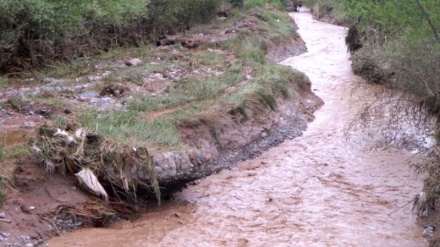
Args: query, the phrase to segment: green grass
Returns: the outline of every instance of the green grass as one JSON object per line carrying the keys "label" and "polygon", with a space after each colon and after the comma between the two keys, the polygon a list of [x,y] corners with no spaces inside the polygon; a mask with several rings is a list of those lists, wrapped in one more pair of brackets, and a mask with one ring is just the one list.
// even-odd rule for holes
{"label": "green grass", "polygon": [[243,37],[239,37],[228,40],[220,44],[224,49],[233,51],[237,54],[239,59],[243,60],[245,62],[257,62],[262,64],[266,64],[266,53],[268,49],[266,42],[261,36],[255,36],[249,37],[245,36]]}
{"label": "green grass", "polygon": [[79,120],[82,125],[96,132],[106,138],[127,143],[145,143],[158,144],[170,146],[175,146],[182,143],[175,127],[172,121],[165,119],[161,119],[150,121],[145,120],[147,119],[140,119],[134,111],[122,112],[118,112],[112,111],[108,112],[88,111],[83,113],[79,116]]}
{"label": "green grass", "polygon": [[254,8],[257,7],[262,7],[266,8],[270,6],[273,6],[281,10],[286,8],[285,7],[281,0],[247,0],[245,3],[245,8],[248,9]]}
{"label": "green grass", "polygon": [[24,107],[25,103],[23,100],[20,96],[13,96],[9,98],[8,97],[7,103],[15,110],[19,112],[20,112],[23,107]]}
{"label": "green grass", "polygon": [[6,88],[10,86],[10,81],[7,77],[1,76],[0,77],[0,89]]}
{"label": "green grass", "polygon": [[10,147],[4,148],[3,152],[4,154],[4,158],[18,158],[23,157],[30,154],[28,147],[29,146],[25,144],[23,145],[15,145]]}
{"label": "green grass", "polygon": [[214,51],[207,51],[203,52],[200,52],[196,54],[196,58],[199,63],[203,65],[211,67],[215,66],[220,65],[226,60],[226,56],[223,54],[219,54]]}
{"label": "green grass", "polygon": [[55,127],[62,129],[66,129],[66,128],[70,122],[70,120],[66,117],[62,115],[56,115],[54,116],[53,117],[53,122]]}

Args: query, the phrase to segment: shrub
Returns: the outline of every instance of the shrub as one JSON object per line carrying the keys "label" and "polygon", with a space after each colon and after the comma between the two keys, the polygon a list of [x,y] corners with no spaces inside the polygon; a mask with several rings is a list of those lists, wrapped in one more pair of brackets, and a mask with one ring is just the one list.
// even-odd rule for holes
{"label": "shrub", "polygon": [[207,22],[215,16],[216,10],[220,3],[216,0],[134,0],[130,1],[118,0],[106,1],[102,0],[92,1],[73,1],[29,0],[23,1],[5,0],[0,2],[0,72],[7,73],[15,73],[25,69],[29,69],[49,64],[55,60],[68,60],[74,58],[80,58],[87,55],[125,45],[139,45],[147,40],[152,39],[187,28],[196,23]]}

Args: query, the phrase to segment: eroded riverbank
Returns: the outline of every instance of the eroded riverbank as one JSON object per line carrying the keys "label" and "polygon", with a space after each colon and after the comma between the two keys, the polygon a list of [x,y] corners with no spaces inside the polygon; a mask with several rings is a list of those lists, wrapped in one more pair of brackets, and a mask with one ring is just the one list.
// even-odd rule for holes
{"label": "eroded riverbank", "polygon": [[392,149],[366,149],[369,140],[347,139],[343,131],[368,98],[369,93],[377,89],[369,85],[357,86],[360,79],[352,74],[344,42],[345,28],[314,21],[308,13],[298,13],[293,15],[299,27],[299,32],[307,44],[309,52],[297,57],[290,58],[282,62],[304,72],[311,78],[313,90],[325,101],[325,105],[317,112],[315,121],[311,123],[303,136],[284,143],[262,154],[259,158],[240,163],[234,168],[209,177],[179,193],[165,207],[154,209],[135,222],[121,222],[114,227],[119,229],[85,229],[56,238],[49,242],[49,246],[266,246],[426,246],[425,242],[408,206],[395,211],[410,200],[421,190],[422,183],[406,165],[411,154],[405,151]]}

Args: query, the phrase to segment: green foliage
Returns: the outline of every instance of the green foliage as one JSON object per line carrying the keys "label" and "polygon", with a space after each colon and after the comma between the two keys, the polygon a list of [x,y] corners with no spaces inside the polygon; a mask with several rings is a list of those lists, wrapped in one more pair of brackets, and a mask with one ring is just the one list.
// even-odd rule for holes
{"label": "green foliage", "polygon": [[30,154],[30,152],[27,145],[16,145],[3,149],[4,157],[9,158],[18,158],[23,157]]}
{"label": "green foliage", "polygon": [[5,77],[1,76],[0,77],[0,88],[5,88],[9,86],[10,84],[9,79]]}
{"label": "green foliage", "polygon": [[[434,38],[434,34],[429,24],[423,11],[418,5],[416,0],[403,0],[399,1],[391,0],[356,0],[309,0],[305,2],[309,5],[312,4],[323,7],[328,11],[343,11],[347,17],[356,19],[361,16],[361,21],[359,24],[359,30],[365,32],[367,40],[377,45],[382,45],[388,39],[398,37],[402,35],[407,35],[414,39],[419,39],[422,37],[429,37]],[[420,0],[423,7],[428,10],[428,14],[432,20],[438,32],[440,27],[440,5],[437,0]]]}
{"label": "green foliage", "polygon": [[182,29],[185,29],[195,23],[206,23],[216,16],[216,10],[220,5],[221,1],[211,0],[151,0],[148,6],[149,11],[148,14],[147,22],[152,28],[152,36],[157,37],[163,34],[168,34],[173,33]]}
{"label": "green foliage", "polygon": [[23,99],[19,96],[11,96],[7,101],[12,108],[18,112],[20,112],[23,107],[24,107],[24,103]]}
{"label": "green foliage", "polygon": [[245,5],[246,9],[250,9],[256,7],[262,7],[271,6],[276,7],[276,8],[281,10],[285,9],[286,5],[286,1],[280,0],[246,0],[245,3]]}
{"label": "green foliage", "polygon": [[351,1],[347,0],[312,0],[307,3],[322,6],[329,6],[332,12],[339,10],[344,12],[348,18],[360,20],[355,27],[364,48],[354,54],[353,59],[353,69],[357,72],[377,83],[383,82],[390,83],[393,87],[403,89],[417,94],[423,98],[435,96],[440,91],[440,85],[436,71],[439,65],[440,51],[440,13],[440,4],[435,0],[404,0],[400,1],[370,0]]}
{"label": "green foliage", "polygon": [[86,111],[79,116],[79,120],[82,125],[97,132],[100,135],[109,139],[123,141],[129,143],[144,143],[150,141],[153,143],[174,146],[182,143],[173,122],[168,119],[161,119],[150,121],[140,121],[135,111],[122,112],[108,111],[110,112],[90,111]]}
{"label": "green foliage", "polygon": [[237,7],[239,8],[243,8],[244,6],[244,4],[245,0],[229,0],[229,1],[232,6],[233,7],[237,8]]}
{"label": "green foliage", "polygon": [[239,58],[245,61],[250,62],[255,62],[263,64],[267,63],[266,62],[266,54],[268,50],[267,46],[266,41],[263,37],[253,36],[250,37],[246,35],[243,37],[236,38],[234,39],[230,39],[222,43],[223,48],[237,52]]}
{"label": "green foliage", "polygon": [[49,64],[56,60],[63,60],[86,56],[88,54],[94,54],[101,50],[107,50],[124,45],[137,45],[149,39],[155,39],[161,35],[172,33],[185,29],[196,23],[205,23],[216,16],[216,11],[220,4],[218,0],[133,0],[129,1],[119,0],[106,1],[102,0],[81,1],[28,0],[23,1],[5,0],[0,2],[0,51],[0,72],[9,72],[18,69],[30,69],[36,66]]}

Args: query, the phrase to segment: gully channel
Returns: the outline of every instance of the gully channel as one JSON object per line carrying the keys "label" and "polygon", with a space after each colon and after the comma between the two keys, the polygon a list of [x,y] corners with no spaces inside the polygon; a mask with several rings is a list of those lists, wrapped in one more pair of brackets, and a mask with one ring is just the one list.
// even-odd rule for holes
{"label": "gully channel", "polygon": [[313,20],[309,12],[291,14],[299,27],[299,32],[308,47],[308,52],[300,56],[288,58],[282,64],[291,66],[307,74],[312,82],[312,90],[325,101],[325,105],[316,112],[316,117],[302,137],[290,140],[264,153],[258,158],[240,163],[234,168],[209,177],[177,194],[173,200],[160,207],[153,209],[134,222],[122,221],[110,229],[83,229],[51,240],[48,246],[272,246],[409,246],[413,247],[427,245],[411,211],[411,204],[401,208],[421,190],[422,182],[408,167],[409,152],[392,148],[370,148],[375,145],[360,133],[353,133],[354,138],[346,138],[345,129],[366,102],[371,99],[371,91],[384,90],[365,83],[351,72],[349,57],[344,41],[346,28]]}

